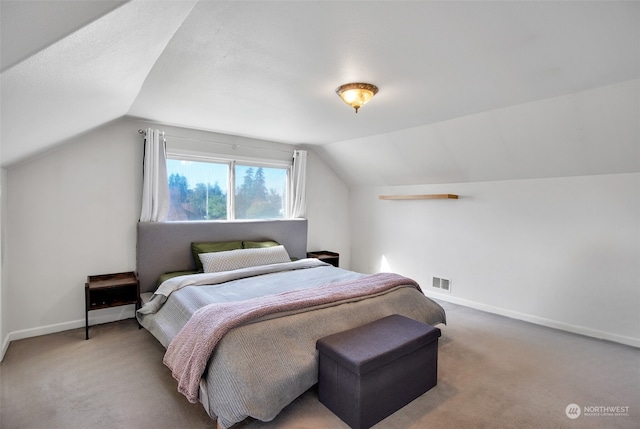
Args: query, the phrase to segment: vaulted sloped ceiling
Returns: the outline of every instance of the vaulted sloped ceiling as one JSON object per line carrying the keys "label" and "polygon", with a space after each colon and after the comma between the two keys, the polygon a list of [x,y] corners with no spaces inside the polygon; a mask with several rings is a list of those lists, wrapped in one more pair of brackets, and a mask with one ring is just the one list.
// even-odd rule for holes
{"label": "vaulted sloped ceiling", "polygon": [[[150,71],[172,37],[192,8],[194,3],[180,2],[142,2],[129,2],[90,22],[7,69],[2,71],[1,92],[1,111],[2,164],[7,165],[46,149],[52,145],[127,114]],[[18,29],[38,29],[37,22],[53,20],[55,15],[39,15],[35,13],[28,22],[22,22]],[[5,3],[12,4],[18,11],[22,7],[31,7],[30,2],[22,2],[18,5],[2,1],[2,22],[11,21],[12,17],[4,11]],[[2,43],[10,46],[21,45],[17,35],[2,34]],[[37,8],[41,3],[48,5],[40,12],[49,14],[50,4],[59,2],[34,2]],[[19,51],[13,46],[10,51]]]}
{"label": "vaulted sloped ceiling", "polygon": [[[350,185],[391,185],[614,173],[640,171],[638,122],[640,90],[640,2],[621,1],[467,2],[435,1],[125,1],[1,1],[0,8],[2,24],[1,127],[1,165],[7,167],[84,132],[125,115],[175,125],[313,147]],[[380,86],[380,93],[356,114],[333,93],[337,86],[352,81],[366,81]]]}

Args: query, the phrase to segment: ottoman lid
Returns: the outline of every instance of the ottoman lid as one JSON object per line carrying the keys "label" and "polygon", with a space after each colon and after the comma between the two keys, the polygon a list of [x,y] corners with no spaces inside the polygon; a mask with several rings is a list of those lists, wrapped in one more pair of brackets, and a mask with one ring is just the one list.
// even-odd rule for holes
{"label": "ottoman lid", "polygon": [[357,374],[363,374],[399,358],[416,350],[421,347],[434,341],[442,335],[440,329],[424,323],[396,314],[372,322],[358,327],[319,339],[316,344],[316,348],[322,353],[330,357],[351,371]]}

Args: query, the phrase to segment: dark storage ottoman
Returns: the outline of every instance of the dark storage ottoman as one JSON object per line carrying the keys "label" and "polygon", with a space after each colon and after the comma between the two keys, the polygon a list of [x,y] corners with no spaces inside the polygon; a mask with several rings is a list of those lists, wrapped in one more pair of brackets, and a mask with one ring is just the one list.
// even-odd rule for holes
{"label": "dark storage ottoman", "polygon": [[319,378],[318,388],[319,400],[352,428],[368,428],[406,405],[433,387],[437,384],[437,341],[441,334],[440,329],[431,326],[400,315],[392,315],[359,327],[325,337],[317,341],[316,347],[319,352]]}

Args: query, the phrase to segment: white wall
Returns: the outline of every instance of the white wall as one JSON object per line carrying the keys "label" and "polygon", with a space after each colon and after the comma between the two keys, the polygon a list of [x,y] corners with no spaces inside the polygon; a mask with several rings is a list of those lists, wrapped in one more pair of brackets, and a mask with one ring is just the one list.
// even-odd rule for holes
{"label": "white wall", "polygon": [[339,263],[341,268],[349,269],[351,264],[350,259],[351,245],[349,207],[349,190],[341,179],[316,154],[308,149],[307,185],[308,198],[307,203],[307,218],[309,222],[308,251],[327,250],[339,253],[340,257]]}
{"label": "white wall", "polygon": [[[520,319],[640,347],[640,191],[640,173],[627,174],[439,185],[357,188],[351,190],[352,269],[365,272],[379,271],[384,256],[389,269],[416,279],[428,295]],[[377,199],[382,194],[417,194],[449,193],[461,195],[459,200],[432,200],[386,201]],[[451,279],[451,293],[445,294],[430,285],[433,276]]]}
{"label": "white wall", "polygon": [[[164,130],[169,134],[224,143],[210,146],[217,152],[234,150],[248,156],[265,157],[267,152],[291,146],[156,124],[126,118],[106,125],[74,139],[49,152],[12,167],[7,172],[7,249],[3,288],[3,340],[10,340],[84,326],[84,284],[87,275],[135,270],[136,223],[139,218],[142,178],[143,139],[137,129],[151,127]],[[309,219],[313,219],[309,232],[309,245],[349,251],[348,227],[347,187],[311,152],[308,162]],[[133,316],[133,306],[126,306],[90,312],[90,323],[99,323]],[[318,199],[327,195],[326,183],[330,183],[332,195],[338,196],[330,204],[318,203]],[[240,144],[235,150],[228,142]]]}
{"label": "white wall", "polygon": [[[84,283],[88,275],[135,270],[135,227],[139,214],[141,187],[142,141],[135,125],[117,121],[78,137],[54,150],[7,169],[7,230],[8,251],[6,257],[8,269],[5,300],[7,327],[11,339],[20,338],[84,326]],[[132,316],[132,306],[93,312],[93,321],[103,321]]]}

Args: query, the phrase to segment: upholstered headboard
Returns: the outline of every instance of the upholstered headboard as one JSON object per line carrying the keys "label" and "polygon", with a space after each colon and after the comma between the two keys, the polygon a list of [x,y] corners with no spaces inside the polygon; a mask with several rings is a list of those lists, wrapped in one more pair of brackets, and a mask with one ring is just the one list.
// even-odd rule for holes
{"label": "upholstered headboard", "polygon": [[160,275],[171,271],[196,270],[191,251],[191,243],[196,241],[269,240],[274,240],[283,245],[291,257],[300,258],[306,258],[307,238],[307,219],[287,219],[285,220],[259,221],[232,221],[172,222],[139,222],[137,229],[137,272],[140,282],[140,293],[153,292],[156,287],[156,283]]}

